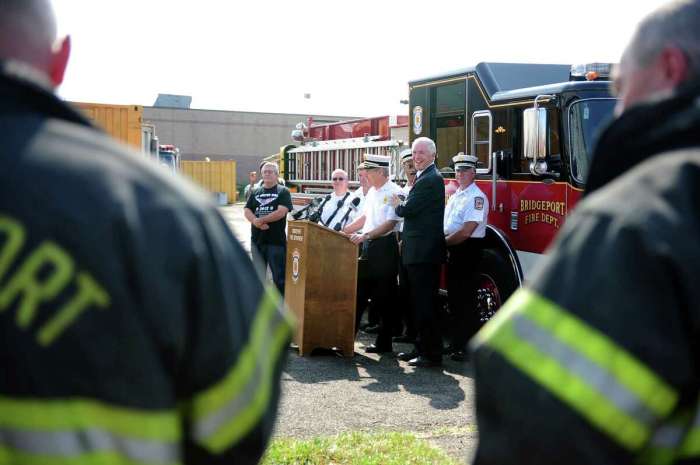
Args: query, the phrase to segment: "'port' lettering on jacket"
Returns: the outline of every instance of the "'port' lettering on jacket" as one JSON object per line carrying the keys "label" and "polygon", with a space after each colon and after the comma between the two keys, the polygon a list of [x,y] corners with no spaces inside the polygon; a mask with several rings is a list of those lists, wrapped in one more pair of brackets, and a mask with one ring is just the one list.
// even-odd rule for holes
{"label": "'port' lettering on jacket", "polygon": [[105,308],[110,304],[109,294],[84,270],[77,270],[73,259],[66,251],[52,241],[46,239],[30,252],[12,275],[5,276],[25,245],[26,235],[23,225],[9,217],[0,215],[0,246],[0,315],[8,310],[14,302],[16,308],[15,323],[19,328],[26,329],[31,325],[42,305],[50,302],[58,296],[72,283],[76,291],[38,330],[36,336],[37,342],[43,346],[49,346],[85,311],[92,307]]}

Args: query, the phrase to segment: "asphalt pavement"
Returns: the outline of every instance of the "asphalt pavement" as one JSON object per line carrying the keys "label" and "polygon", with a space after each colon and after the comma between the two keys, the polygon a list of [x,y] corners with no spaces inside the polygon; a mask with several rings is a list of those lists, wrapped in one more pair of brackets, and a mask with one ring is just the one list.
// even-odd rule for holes
{"label": "asphalt pavement", "polygon": [[[446,360],[441,368],[416,369],[390,355],[364,354],[364,347],[373,342],[373,336],[360,332],[356,341],[354,357],[345,358],[330,352],[301,358],[295,349],[289,348],[287,365],[282,376],[282,397],[274,435],[281,437],[302,438],[331,435],[352,431],[371,431],[384,430],[412,432],[438,446],[457,459],[467,461],[473,452],[477,438],[473,406],[473,386],[470,363]],[[241,203],[219,209],[246,250],[250,251],[250,225],[243,216]],[[394,351],[410,350],[410,344],[394,344]]]}

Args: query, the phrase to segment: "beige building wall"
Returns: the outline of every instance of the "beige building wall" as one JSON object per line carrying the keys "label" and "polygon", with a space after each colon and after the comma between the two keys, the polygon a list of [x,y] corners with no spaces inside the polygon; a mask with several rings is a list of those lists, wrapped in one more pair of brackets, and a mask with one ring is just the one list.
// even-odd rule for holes
{"label": "beige building wall", "polygon": [[[203,160],[208,156],[212,161],[223,160],[236,160],[237,178],[240,183],[246,182],[248,171],[257,170],[260,161],[265,157],[279,151],[280,146],[293,143],[289,135],[298,122],[306,122],[309,115],[292,114],[245,112],[151,107],[144,107],[143,121],[155,125],[160,144],[173,144],[179,147],[182,160]],[[355,118],[347,116],[312,115],[315,123],[332,122]]]}

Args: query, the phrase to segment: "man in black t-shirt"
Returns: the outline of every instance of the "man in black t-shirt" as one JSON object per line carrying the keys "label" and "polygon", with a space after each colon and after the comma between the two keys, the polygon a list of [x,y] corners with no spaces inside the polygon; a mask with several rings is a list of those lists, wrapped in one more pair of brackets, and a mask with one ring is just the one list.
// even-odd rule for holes
{"label": "man in black t-shirt", "polygon": [[262,261],[265,268],[269,265],[274,282],[280,293],[284,293],[286,249],[286,215],[292,208],[291,195],[287,188],[278,184],[279,169],[275,163],[265,163],[262,168],[263,184],[255,189],[247,200],[244,211],[246,219],[251,223],[251,241],[254,246],[253,255]]}

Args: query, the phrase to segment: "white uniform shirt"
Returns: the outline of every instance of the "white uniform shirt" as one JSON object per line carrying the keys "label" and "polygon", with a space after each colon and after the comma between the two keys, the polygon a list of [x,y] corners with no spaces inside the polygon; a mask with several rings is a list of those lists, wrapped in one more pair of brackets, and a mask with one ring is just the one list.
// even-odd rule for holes
{"label": "white uniform shirt", "polygon": [[461,228],[466,222],[477,222],[478,225],[470,237],[477,238],[483,238],[485,235],[489,205],[488,200],[482,191],[477,187],[476,183],[473,183],[465,189],[458,189],[449,199],[445,208],[444,219],[444,231],[445,235],[453,234]]}
{"label": "white uniform shirt", "polygon": [[[404,197],[404,201],[407,198],[409,194],[412,187],[407,184],[401,188],[401,193]],[[401,219],[398,226],[399,226],[399,231],[403,232],[404,222],[403,218],[401,218]]]}
{"label": "white uniform shirt", "polygon": [[[365,198],[363,213],[365,216],[365,222],[362,231],[369,232],[389,220],[399,221],[401,218],[396,214],[394,209],[391,204],[392,195],[401,193],[401,188],[392,182],[388,180],[382,187],[378,189],[371,187]],[[398,224],[391,230],[394,231],[398,230]]]}
{"label": "white uniform shirt", "polygon": [[[354,195],[350,192],[345,199],[341,208],[339,209],[337,207],[338,202],[342,200],[345,196],[345,194],[338,196],[332,193],[329,201],[325,203],[321,217],[322,224],[330,228],[334,227],[336,223],[340,222],[344,217],[348,210]],[[345,224],[352,222],[354,216],[352,211],[349,216],[349,220]],[[338,211],[332,219],[331,224],[326,224],[336,210],[338,209]]]}

